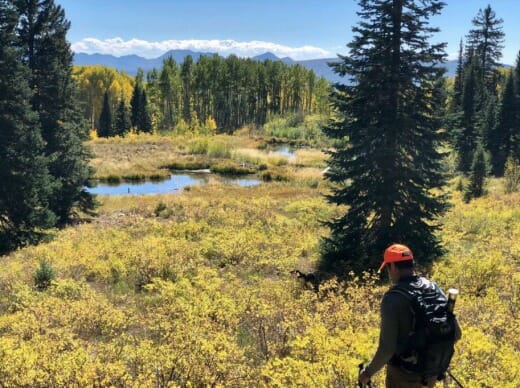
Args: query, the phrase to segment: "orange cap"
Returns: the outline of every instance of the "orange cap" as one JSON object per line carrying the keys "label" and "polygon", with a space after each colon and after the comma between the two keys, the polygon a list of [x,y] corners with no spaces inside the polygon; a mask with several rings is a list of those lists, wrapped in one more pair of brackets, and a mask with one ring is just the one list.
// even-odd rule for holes
{"label": "orange cap", "polygon": [[384,268],[386,264],[394,262],[399,262],[404,261],[413,260],[413,253],[407,246],[400,244],[393,244],[387,248],[384,253],[384,259],[379,269],[380,272]]}

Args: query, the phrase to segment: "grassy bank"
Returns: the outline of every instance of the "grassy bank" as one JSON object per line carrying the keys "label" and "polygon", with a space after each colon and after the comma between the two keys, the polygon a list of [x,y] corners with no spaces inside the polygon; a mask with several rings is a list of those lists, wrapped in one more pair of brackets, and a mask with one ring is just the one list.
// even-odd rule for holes
{"label": "grassy bank", "polygon": [[[317,294],[310,285],[302,284],[288,273],[295,268],[310,272],[318,258],[319,237],[327,232],[319,223],[339,210],[326,204],[319,190],[293,183],[269,183],[253,188],[213,185],[193,188],[176,196],[103,197],[98,219],[60,231],[52,242],[27,248],[2,258],[0,281],[0,379],[6,386],[118,386],[147,387],[176,385],[269,386],[354,386],[358,363],[369,359],[377,345],[379,300],[387,286],[368,276],[345,284],[325,283]],[[432,276],[443,288],[454,286],[462,290],[456,308],[465,334],[458,345],[451,372],[467,387],[494,386],[498,380],[501,386],[515,387],[520,378],[520,317],[520,194],[504,195],[497,183],[488,197],[464,204],[456,192],[441,234],[449,253],[434,266]],[[37,291],[33,275],[44,259],[57,274],[49,289]],[[380,375],[374,381],[382,384]]]}

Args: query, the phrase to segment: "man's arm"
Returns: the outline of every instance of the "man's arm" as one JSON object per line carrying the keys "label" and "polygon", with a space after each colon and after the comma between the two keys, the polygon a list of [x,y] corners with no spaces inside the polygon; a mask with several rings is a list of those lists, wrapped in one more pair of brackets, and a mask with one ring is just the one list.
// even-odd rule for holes
{"label": "man's arm", "polygon": [[399,317],[403,300],[402,299],[403,297],[395,293],[387,293],[383,298],[381,305],[381,324],[378,348],[372,360],[364,370],[365,373],[369,378],[381,369],[391,358],[396,352],[399,327]]}

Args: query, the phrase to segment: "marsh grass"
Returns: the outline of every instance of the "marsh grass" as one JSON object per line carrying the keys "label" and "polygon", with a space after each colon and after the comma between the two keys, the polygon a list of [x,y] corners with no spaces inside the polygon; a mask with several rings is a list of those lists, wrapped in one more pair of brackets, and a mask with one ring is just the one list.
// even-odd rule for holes
{"label": "marsh grass", "polygon": [[325,166],[325,156],[320,150],[306,149],[295,150],[295,157],[290,157],[269,153],[267,149],[258,148],[265,141],[261,138],[253,139],[248,137],[226,136],[205,136],[130,134],[124,138],[96,139],[88,142],[96,157],[90,162],[96,171],[94,178],[99,180],[116,184],[125,181],[135,181],[167,179],[172,170],[191,170],[210,169],[214,172],[224,174],[240,175],[264,172],[263,180],[286,181],[297,178],[300,173],[295,174],[293,170],[300,168],[312,168]]}
{"label": "marsh grass", "polygon": [[290,160],[290,163],[293,165],[303,167],[314,167],[324,169],[326,166],[327,155],[322,151],[317,149],[304,148],[302,149],[297,149],[295,152],[295,157]]}

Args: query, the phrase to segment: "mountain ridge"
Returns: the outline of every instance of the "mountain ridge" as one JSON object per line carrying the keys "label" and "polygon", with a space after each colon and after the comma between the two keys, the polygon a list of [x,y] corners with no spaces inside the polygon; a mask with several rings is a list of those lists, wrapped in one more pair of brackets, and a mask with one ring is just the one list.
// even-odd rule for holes
{"label": "mountain ridge", "polygon": [[[196,62],[201,56],[212,56],[218,53],[202,52],[198,52],[190,50],[171,50],[155,58],[146,58],[133,54],[118,57],[110,54],[102,54],[96,53],[92,54],[78,53],[74,53],[74,64],[79,66],[86,65],[101,65],[114,68],[120,71],[124,71],[130,75],[135,75],[139,67],[146,72],[154,68],[158,69],[162,67],[163,60],[171,56],[178,64],[182,63],[187,55],[191,55]],[[289,65],[295,64],[299,64],[314,71],[318,76],[326,78],[329,82],[344,82],[344,78],[334,73],[328,65],[331,62],[339,61],[338,57],[330,58],[322,58],[303,60],[294,60],[289,57],[280,58],[271,52],[265,52],[265,53],[251,57],[251,59],[262,61],[269,60],[276,61],[280,61]],[[457,60],[451,60],[444,63],[447,76],[454,76],[457,64]]]}

